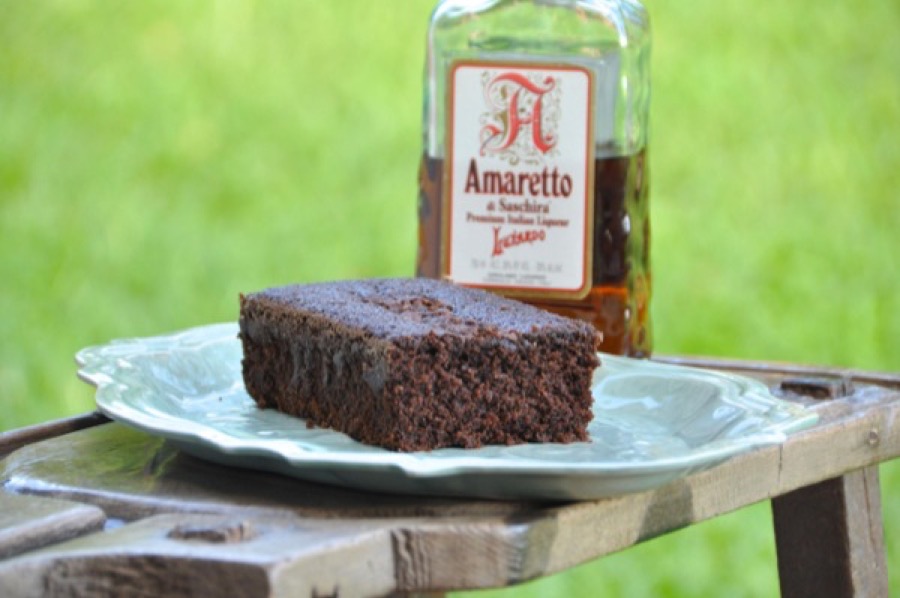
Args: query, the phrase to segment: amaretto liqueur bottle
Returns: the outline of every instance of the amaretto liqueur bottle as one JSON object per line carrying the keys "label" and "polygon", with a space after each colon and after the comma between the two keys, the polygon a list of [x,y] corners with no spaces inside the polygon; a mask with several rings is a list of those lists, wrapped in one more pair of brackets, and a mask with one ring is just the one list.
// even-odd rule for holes
{"label": "amaretto liqueur bottle", "polygon": [[636,356],[648,355],[651,349],[649,313],[650,294],[647,149],[650,35],[645,9],[633,0],[443,0],[436,7],[428,29],[424,110],[424,154],[420,172],[418,276],[445,278],[463,285],[488,289],[562,314],[590,321],[603,333],[603,351]]}

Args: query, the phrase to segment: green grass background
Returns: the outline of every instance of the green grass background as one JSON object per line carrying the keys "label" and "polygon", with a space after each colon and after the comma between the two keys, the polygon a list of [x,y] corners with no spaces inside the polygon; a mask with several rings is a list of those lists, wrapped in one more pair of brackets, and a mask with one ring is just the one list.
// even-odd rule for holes
{"label": "green grass background", "polygon": [[[420,110],[424,34],[432,0],[223,0],[215,2],[58,0],[0,2],[0,430],[92,409],[93,392],[76,378],[72,357],[77,348],[119,337],[149,335],[237,317],[237,293],[290,282],[412,274],[415,249],[416,170],[421,149]],[[655,344],[658,352],[792,361],[892,371],[900,370],[900,197],[900,3],[884,0],[767,2],[647,0],[654,27],[652,135],[651,145]],[[761,504],[555,576],[495,594],[501,596],[770,596],[778,593],[769,505]],[[881,469],[892,590],[900,595],[900,471],[896,462]]]}

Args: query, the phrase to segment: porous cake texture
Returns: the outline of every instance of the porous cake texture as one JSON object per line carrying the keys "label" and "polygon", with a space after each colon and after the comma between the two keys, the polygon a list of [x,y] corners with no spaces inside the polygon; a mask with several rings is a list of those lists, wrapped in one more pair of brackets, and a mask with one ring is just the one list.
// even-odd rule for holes
{"label": "porous cake texture", "polygon": [[307,425],[331,428],[362,442],[400,451],[429,450],[444,447],[477,447],[489,444],[585,441],[592,414],[591,377],[597,365],[598,333],[589,324],[561,317],[491,293],[436,280],[415,278],[345,281],[281,287],[241,296],[239,325],[244,354],[242,365],[245,387],[257,404],[306,419]]}

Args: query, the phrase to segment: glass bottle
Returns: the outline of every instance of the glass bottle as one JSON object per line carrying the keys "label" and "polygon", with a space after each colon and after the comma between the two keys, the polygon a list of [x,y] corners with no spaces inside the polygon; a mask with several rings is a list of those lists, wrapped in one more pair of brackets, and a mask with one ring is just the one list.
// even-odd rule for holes
{"label": "glass bottle", "polygon": [[428,30],[424,98],[424,151],[419,173],[419,243],[416,275],[448,279],[463,285],[485,288],[558,313],[590,321],[603,333],[602,351],[646,357],[651,351],[649,308],[650,293],[647,146],[649,98],[649,22],[643,6],[632,0],[442,0],[434,10]]}

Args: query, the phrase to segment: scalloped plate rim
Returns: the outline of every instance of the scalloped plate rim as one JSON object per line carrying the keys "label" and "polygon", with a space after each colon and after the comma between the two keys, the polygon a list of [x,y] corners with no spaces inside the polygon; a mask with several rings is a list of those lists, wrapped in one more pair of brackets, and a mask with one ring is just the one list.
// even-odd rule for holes
{"label": "scalloped plate rim", "polygon": [[[234,438],[210,425],[173,416],[163,418],[142,412],[125,397],[128,393],[103,366],[109,366],[109,352],[120,359],[146,354],[148,345],[163,351],[172,350],[180,341],[199,348],[222,342],[229,336],[237,343],[237,323],[229,322],[194,327],[159,336],[117,339],[105,344],[85,347],[75,354],[79,378],[96,387],[96,402],[99,410],[112,419],[151,434],[171,440],[189,452],[218,454],[226,463],[231,456],[243,467],[257,457],[275,461],[260,465],[262,470],[284,463],[302,478],[304,470],[357,469],[398,474],[411,479],[434,480],[445,477],[485,474],[519,476],[538,475],[552,478],[657,477],[662,483],[683,472],[707,468],[748,450],[781,442],[786,435],[814,424],[818,416],[802,407],[771,396],[763,384],[753,379],[726,373],[602,354],[601,359],[610,366],[631,367],[641,364],[652,364],[654,369],[713,378],[745,386],[745,395],[792,413],[787,424],[741,438],[716,440],[686,454],[674,457],[640,461],[573,462],[545,460],[523,460],[480,456],[481,449],[439,449],[433,452],[400,453],[358,445],[369,452],[344,454],[301,450],[287,454],[282,447],[288,440],[247,439]],[[520,445],[539,452],[545,446],[570,448],[591,443],[576,443],[572,445]],[[461,453],[450,457],[432,458],[437,451]],[[298,422],[300,431],[306,429],[302,421],[283,414],[276,415]],[[658,486],[648,479],[648,487]]]}

